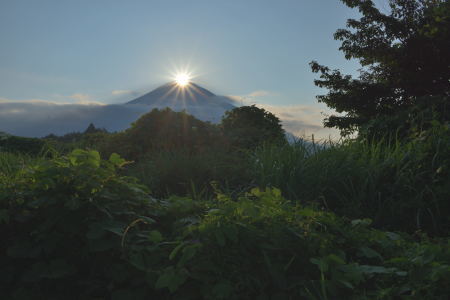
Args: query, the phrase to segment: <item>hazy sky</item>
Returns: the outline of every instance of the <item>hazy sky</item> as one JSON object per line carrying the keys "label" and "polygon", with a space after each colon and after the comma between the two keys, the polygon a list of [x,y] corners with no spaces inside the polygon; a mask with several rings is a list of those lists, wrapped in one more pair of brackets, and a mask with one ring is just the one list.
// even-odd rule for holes
{"label": "hazy sky", "polygon": [[355,62],[346,61],[338,50],[339,43],[333,40],[332,36],[336,29],[345,27],[346,18],[357,17],[357,12],[348,8],[337,0],[202,0],[148,0],[144,1],[80,0],[75,1],[55,0],[0,0],[0,98],[17,100],[30,99],[40,99],[65,102],[76,101],[96,101],[111,103],[134,98],[125,91],[145,92],[170,80],[170,74],[177,70],[186,69],[198,76],[193,80],[216,94],[241,96],[253,101],[270,105],[288,106],[297,105],[316,105],[315,95],[322,92],[312,84],[315,77],[307,64],[313,59],[333,68],[339,68],[349,73],[354,73],[358,66]]}

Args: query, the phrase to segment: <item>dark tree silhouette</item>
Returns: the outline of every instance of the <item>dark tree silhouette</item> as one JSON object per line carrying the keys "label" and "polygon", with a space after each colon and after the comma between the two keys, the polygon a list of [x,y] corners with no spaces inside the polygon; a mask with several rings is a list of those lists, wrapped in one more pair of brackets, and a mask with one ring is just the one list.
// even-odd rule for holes
{"label": "dark tree silhouette", "polygon": [[[435,106],[443,119],[450,120],[448,108],[450,83],[450,2],[443,0],[390,0],[389,14],[382,13],[371,0],[342,0],[347,6],[358,9],[363,16],[358,20],[352,19],[347,20],[347,29],[338,29],[333,38],[342,41],[340,49],[347,59],[357,59],[363,67],[360,71],[359,78],[355,79],[348,75],[344,75],[338,70],[332,70],[315,62],[311,62],[312,71],[320,74],[320,80],[314,80],[317,86],[327,88],[329,94],[317,96],[319,100],[342,115],[332,115],[324,120],[325,126],[339,128],[343,135],[362,129],[377,118],[389,118],[418,105]],[[410,117],[407,113],[405,117]]]}
{"label": "dark tree silhouette", "polygon": [[88,134],[97,132],[98,130],[93,123],[90,123],[86,130],[85,129],[84,134]]}
{"label": "dark tree silhouette", "polygon": [[130,128],[113,136],[107,146],[107,151],[117,152],[126,158],[136,160],[153,151],[167,151],[184,149],[189,152],[201,152],[205,148],[215,144],[219,136],[217,127],[212,124],[199,120],[185,112],[178,112],[172,111],[169,107],[161,110],[155,109],[148,113],[140,117],[137,121],[132,124]]}
{"label": "dark tree silhouette", "polygon": [[284,132],[278,118],[270,112],[252,105],[253,106],[242,106],[226,112],[221,124],[224,133],[231,143],[232,146],[249,149],[256,147],[264,143],[282,143],[286,142]]}

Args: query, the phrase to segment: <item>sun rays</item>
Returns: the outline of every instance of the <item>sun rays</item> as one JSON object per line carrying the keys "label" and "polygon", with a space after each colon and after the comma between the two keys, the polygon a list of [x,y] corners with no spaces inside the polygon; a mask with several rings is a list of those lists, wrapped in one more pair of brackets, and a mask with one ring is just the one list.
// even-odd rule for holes
{"label": "sun rays", "polygon": [[191,77],[189,73],[180,73],[176,74],[174,79],[177,84],[178,85],[183,88],[189,84],[191,79]]}

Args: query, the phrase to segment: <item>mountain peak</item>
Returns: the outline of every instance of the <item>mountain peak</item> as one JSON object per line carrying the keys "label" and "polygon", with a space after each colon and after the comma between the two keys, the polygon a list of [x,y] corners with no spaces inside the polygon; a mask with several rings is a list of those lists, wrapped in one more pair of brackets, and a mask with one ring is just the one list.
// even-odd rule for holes
{"label": "mountain peak", "polygon": [[153,90],[148,93],[126,103],[127,104],[161,105],[165,103],[168,104],[175,104],[181,101],[185,104],[196,105],[201,105],[208,101],[210,97],[215,97],[216,95],[208,90],[192,82],[191,82],[184,86],[181,86],[175,82],[169,82]]}
{"label": "mountain peak", "polygon": [[183,86],[175,82],[169,82],[137,98],[126,103],[125,106],[131,109],[136,109],[149,111],[152,109],[163,109],[167,107],[175,111],[184,111],[204,121],[219,122],[226,111],[236,107],[235,102],[229,97],[216,95],[210,91],[192,82],[190,82]]}

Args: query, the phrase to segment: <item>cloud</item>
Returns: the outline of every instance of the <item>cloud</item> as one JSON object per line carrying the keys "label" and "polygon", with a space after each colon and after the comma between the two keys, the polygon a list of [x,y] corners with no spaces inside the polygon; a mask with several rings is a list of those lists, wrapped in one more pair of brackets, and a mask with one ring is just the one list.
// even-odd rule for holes
{"label": "cloud", "polygon": [[[64,103],[38,99],[22,100],[15,100],[0,98],[0,131],[19,136],[36,137],[41,137],[51,134],[62,135],[71,132],[83,132],[91,122],[97,127],[106,129],[109,131],[120,131],[127,128],[142,115],[150,111],[154,108],[164,109],[168,103],[162,103],[158,106],[119,104],[98,104],[83,94],[75,95],[65,97],[77,101],[77,103]],[[215,96],[212,97],[209,105],[186,105],[181,102],[170,104],[173,110],[178,111],[184,110],[202,120],[214,122],[220,122],[225,111],[234,108],[228,97]]]}
{"label": "cloud", "polygon": [[136,92],[135,91],[127,90],[113,90],[111,93],[113,96],[122,95],[136,94]]}
{"label": "cloud", "polygon": [[70,96],[67,97],[76,101],[76,103],[82,104],[87,103],[92,100],[90,96],[91,95],[79,93],[75,93]]}
{"label": "cloud", "polygon": [[[0,103],[33,103],[50,104],[58,104],[58,103],[46,100],[39,99],[35,99],[17,100],[13,100],[5,98],[0,98]],[[1,110],[0,112],[1,114]]]}
{"label": "cloud", "polygon": [[236,106],[253,105],[267,110],[276,115],[281,121],[284,129],[295,136],[310,139],[313,134],[315,139],[332,139],[336,140],[340,138],[340,134],[338,130],[329,128],[324,128],[323,123],[323,119],[328,115],[336,113],[325,106],[319,104],[311,105],[276,105],[263,103],[256,98],[261,97],[276,95],[275,93],[264,90],[258,90],[243,96],[233,95],[227,97],[232,100]]}
{"label": "cloud", "polygon": [[272,94],[271,92],[264,90],[258,90],[253,92],[252,92],[247,95],[249,97],[263,97],[268,96]]}
{"label": "cloud", "polygon": [[265,90],[257,90],[252,92],[245,95],[228,95],[227,97],[234,101],[237,105],[241,106],[242,105],[250,105],[257,104],[259,101],[255,98],[260,98],[270,96],[274,96],[278,94]]}
{"label": "cloud", "polygon": [[70,132],[77,131],[84,131],[92,121],[98,127],[105,127],[113,131],[120,130],[129,126],[142,112],[131,109],[123,109],[116,105],[112,105],[98,104],[82,96],[80,97],[76,96],[72,99],[79,103],[62,103],[39,99],[21,100],[15,100],[0,98],[0,131],[6,132],[15,135],[33,137],[40,137],[52,133],[60,135]]}
{"label": "cloud", "polygon": [[[16,100],[0,98],[0,130],[14,135],[39,137],[53,133],[59,135],[75,131],[84,131],[91,122],[97,127],[104,128],[110,131],[117,131],[125,129],[140,116],[154,108],[146,105],[105,104],[94,101],[88,94],[74,94],[70,96],[59,96],[61,100],[67,100],[64,103],[40,99]],[[324,128],[322,123],[325,115],[333,113],[327,107],[318,105],[275,105],[244,101],[241,96],[215,96],[211,101],[211,105],[205,106],[195,105],[187,106],[171,104],[174,110],[180,111],[184,109],[200,119],[215,122],[220,122],[224,112],[237,106],[254,104],[275,114],[281,120],[285,130],[299,137],[310,137],[313,133],[316,139],[326,139],[330,137],[336,140],[339,136],[339,131],[332,129]],[[155,108],[163,109],[167,102]],[[125,96],[130,93],[121,93]]]}
{"label": "cloud", "polygon": [[111,97],[108,102],[113,103],[124,103],[134,99],[143,94],[144,93],[139,91],[133,90],[114,90],[110,92],[112,97]]}
{"label": "cloud", "polygon": [[323,120],[327,115],[332,113],[331,109],[318,105],[281,105],[255,104],[259,107],[267,110],[274,114],[280,119],[285,130],[299,137],[311,138],[313,134],[315,139],[338,139],[340,135],[338,130],[329,128],[323,128]]}

